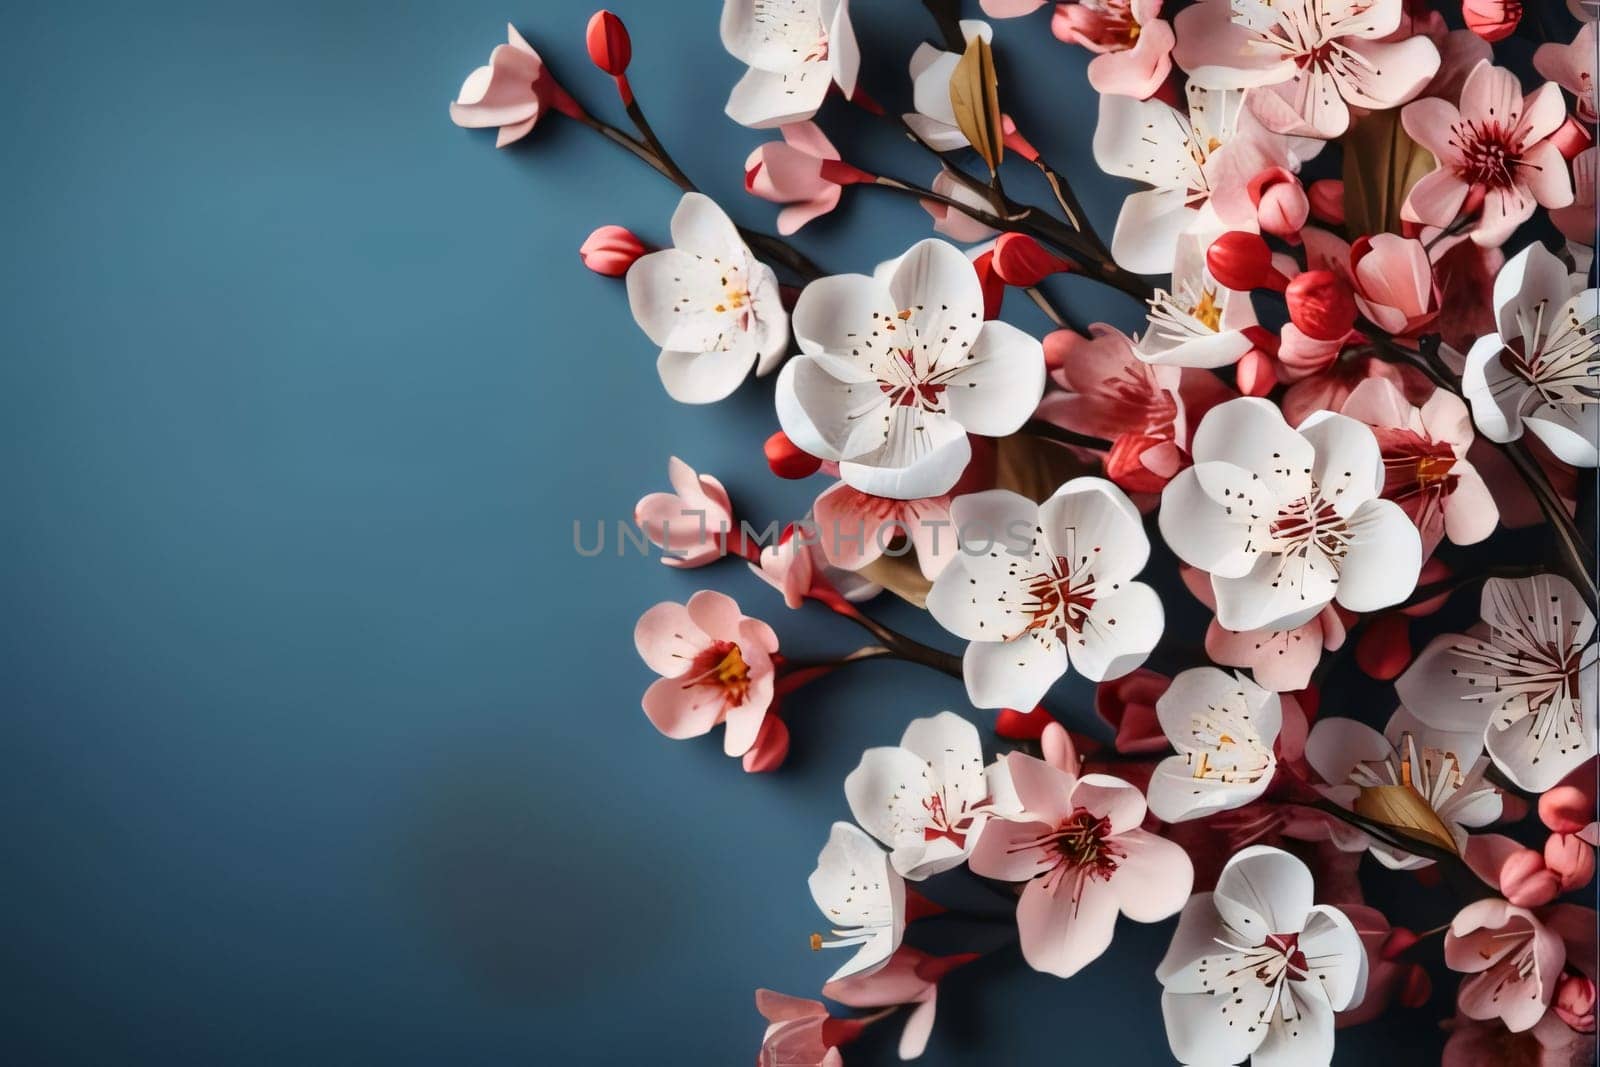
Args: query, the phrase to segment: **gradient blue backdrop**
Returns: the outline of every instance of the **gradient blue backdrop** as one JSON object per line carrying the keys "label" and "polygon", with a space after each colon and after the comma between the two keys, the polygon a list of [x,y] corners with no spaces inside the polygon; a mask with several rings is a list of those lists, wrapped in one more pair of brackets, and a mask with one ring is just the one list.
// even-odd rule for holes
{"label": "gradient blue backdrop", "polygon": [[[790,612],[739,566],[683,575],[635,557],[576,557],[571,524],[625,518],[674,453],[725,478],[752,518],[792,517],[816,490],[767,477],[758,444],[775,426],[766,382],[708,409],[668,402],[618,284],[581,270],[575,248],[594,225],[617,221],[659,241],[677,193],[648,170],[558,117],[510,152],[448,123],[445,104],[514,18],[584,98],[610,109],[610,86],[582,58],[588,0],[212,3],[5,5],[0,55],[8,159],[0,170],[3,229],[0,515],[0,954],[0,1060],[34,1064],[747,1064],[761,1029],[750,998],[760,984],[810,996],[838,960],[805,949],[816,919],[804,882],[831,820],[848,816],[839,783],[865,746],[894,742],[910,716],[965,704],[959,685],[911,667],[873,664],[796,705],[792,763],[781,776],[747,777],[711,743],[668,743],[637,709],[648,675],[631,649],[632,622],[649,604],[713,584],[776,624],[788,651],[810,655],[856,648],[859,633],[827,616]],[[1115,951],[1067,984],[1027,972],[1013,953],[952,979],[926,1063],[1167,1062],[1152,970],[1170,930],[1124,924]],[[762,138],[721,115],[739,67],[719,48],[716,1],[618,0],[638,45],[633,80],[665,141],[742,222],[770,228],[774,210],[740,192],[742,158]],[[1015,108],[1031,136],[1075,175],[1089,175],[1094,107],[1078,53],[1049,39],[1042,17],[1001,30],[1007,79],[1041,86]],[[869,189],[801,242],[829,270],[864,270],[928,232],[920,208]],[[858,2],[869,89],[900,102],[912,44],[933,31],[916,0]],[[1401,1039],[1432,1050],[1440,1004],[1341,1037],[1340,1063],[1396,1062]],[[858,160],[926,181],[928,164],[879,130],[841,139]],[[1137,319],[1132,305],[1070,282],[1055,292],[1083,318]],[[1120,191],[1090,178],[1090,209],[1109,227]],[[883,1047],[852,1050],[851,1063],[888,1062]],[[888,609],[893,622],[928,634],[915,612]]]}

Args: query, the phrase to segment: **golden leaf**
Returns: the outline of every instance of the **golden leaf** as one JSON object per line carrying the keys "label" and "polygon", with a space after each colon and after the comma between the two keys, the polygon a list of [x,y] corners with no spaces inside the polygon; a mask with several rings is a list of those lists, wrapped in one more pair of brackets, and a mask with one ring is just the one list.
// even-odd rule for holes
{"label": "golden leaf", "polygon": [[[857,571],[859,576],[882,586],[887,590],[916,607],[925,608],[927,595],[932,583],[922,574],[914,552],[907,552],[896,557],[886,554]],[[953,531],[940,531],[944,536],[954,537]]]}
{"label": "golden leaf", "polygon": [[1099,465],[1091,459],[1085,459],[1071,446],[1023,432],[995,441],[995,487],[1008,489],[1041,503],[1052,495],[1066,481],[1079,476],[1099,473]]}
{"label": "golden leaf", "polygon": [[1458,855],[1457,844],[1432,807],[1410,787],[1401,785],[1362,787],[1353,805],[1355,813],[1396,831],[1399,836],[1408,837]]}
{"label": "golden leaf", "polygon": [[1353,123],[1343,140],[1343,174],[1347,233],[1356,234],[1399,233],[1401,228],[1400,210],[1413,186],[1437,165],[1433,155],[1414,141],[1403,128],[1398,109],[1372,113]]}
{"label": "golden leaf", "polygon": [[950,80],[949,93],[957,125],[986,164],[992,174],[998,170],[1004,154],[1003,132],[996,76],[991,48],[988,42],[979,37],[970,41]]}

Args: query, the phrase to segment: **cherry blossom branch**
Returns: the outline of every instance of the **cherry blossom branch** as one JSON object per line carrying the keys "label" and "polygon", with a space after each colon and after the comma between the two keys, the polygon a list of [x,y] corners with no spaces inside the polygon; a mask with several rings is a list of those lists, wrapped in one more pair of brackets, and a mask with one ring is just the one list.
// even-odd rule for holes
{"label": "cherry blossom branch", "polygon": [[781,672],[775,687],[775,697],[783,697],[850,664],[885,658],[899,658],[896,653],[882,646],[868,645],[837,659],[814,661],[783,660]]}

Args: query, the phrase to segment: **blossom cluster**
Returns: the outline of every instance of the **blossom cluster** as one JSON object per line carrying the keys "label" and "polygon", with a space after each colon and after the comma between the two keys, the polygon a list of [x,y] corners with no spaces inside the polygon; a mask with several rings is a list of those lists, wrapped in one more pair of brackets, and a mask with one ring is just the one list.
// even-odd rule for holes
{"label": "blossom cluster", "polygon": [[[458,126],[495,128],[500,147],[527,138],[550,112],[601,133],[683,190],[659,244],[611,222],[579,250],[593,272],[621,279],[667,398],[696,406],[724,401],[755,375],[775,377],[766,462],[775,477],[826,482],[777,538],[756,538],[722,482],[671,456],[666,490],[642,497],[634,520],[668,565],[687,570],[740,559],[793,610],[818,604],[869,633],[871,643],[831,660],[786,658],[776,629],[713,590],[648,608],[635,626],[647,722],[674,740],[713,734],[753,774],[781,769],[804,687],[868,661],[899,661],[951,675],[957,710],[905,709],[900,744],[866,751],[842,785],[853,821],[833,824],[808,884],[826,927],[811,947],[849,950],[815,1001],[759,990],[761,1065],[836,1067],[866,1029],[900,1012],[899,1055],[914,1059],[931,1040],[940,983],[992,954],[933,954],[924,935],[957,914],[938,886],[978,882],[1008,902],[1022,959],[1037,972],[1070,979],[1110,950],[1119,921],[1176,924],[1155,974],[1171,1054],[1182,1064],[1331,1064],[1337,1028],[1427,1006],[1435,983],[1454,983],[1444,1063],[1587,1064],[1595,1056],[1596,913],[1578,897],[1596,874],[1597,680],[1593,470],[1600,464],[1600,293],[1594,288],[1597,5],[1480,0],[980,0],[982,21],[955,0],[926,0],[929,32],[904,69],[860,50],[847,0],[723,0],[720,42],[745,71],[728,89],[727,118],[769,136],[744,162],[745,191],[778,207],[774,234],[747,227],[697,187],[650,127],[628,77],[633,45],[620,17],[599,11],[588,26],[588,56],[613,81],[632,132],[595,117],[514,28],[449,107]],[[1071,186],[1005,110],[1004,36],[1045,32],[1088,54],[1086,82],[1053,88],[1097,102],[1093,164],[1132,183],[1104,239]],[[891,261],[834,274],[786,239],[845,204],[847,194],[915,199],[929,224]],[[924,181],[877,173],[842,158],[822,113],[915,142],[930,163]],[[1438,887],[1434,929],[1414,933],[1366,902],[1360,867]],[[1072,274],[1143,312],[1140,330],[1074,322],[1052,277]],[[862,606],[883,595],[924,607],[954,648],[912,640]],[[1039,308],[1055,327],[1040,338],[1004,318],[1009,297]],[[1021,202],[1001,179],[1019,168],[1044,177],[1049,202]],[[1066,707],[1057,682],[1073,673],[1096,685],[1094,708]],[[1362,676],[1384,693],[1377,720],[1335,680]],[[1193,611],[1197,600],[1212,621],[1192,636],[1169,622]],[[909,101],[897,114],[868,88]]]}

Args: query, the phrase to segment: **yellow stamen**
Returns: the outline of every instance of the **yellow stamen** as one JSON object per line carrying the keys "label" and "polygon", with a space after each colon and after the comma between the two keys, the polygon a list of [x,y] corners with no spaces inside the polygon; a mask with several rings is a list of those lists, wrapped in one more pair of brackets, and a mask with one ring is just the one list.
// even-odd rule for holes
{"label": "yellow stamen", "polygon": [[749,672],[738,645],[732,645],[714,669],[714,676],[716,680],[726,686],[738,685],[747,682]]}
{"label": "yellow stamen", "polygon": [[1222,308],[1216,297],[1216,290],[1207,287],[1202,293],[1200,301],[1191,309],[1190,315],[1213,332],[1219,331]]}
{"label": "yellow stamen", "polygon": [[820,934],[813,932],[810,936],[809,940],[810,946],[812,951],[820,951],[822,947],[822,938]]}

